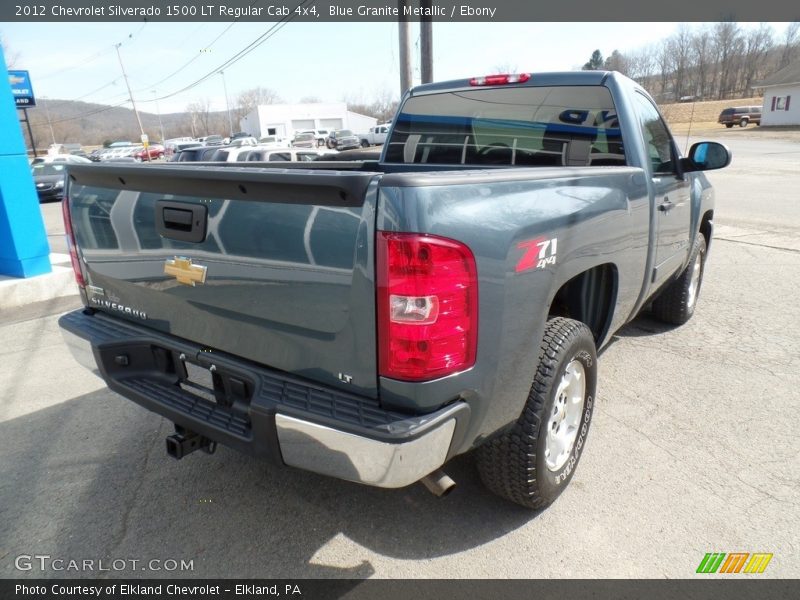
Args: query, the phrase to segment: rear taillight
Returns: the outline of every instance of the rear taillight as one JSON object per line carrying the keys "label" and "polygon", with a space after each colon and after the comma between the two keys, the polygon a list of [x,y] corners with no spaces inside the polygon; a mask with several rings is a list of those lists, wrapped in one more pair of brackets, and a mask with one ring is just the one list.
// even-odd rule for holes
{"label": "rear taillight", "polygon": [[68,197],[65,195],[62,201],[62,211],[64,220],[65,232],[72,266],[77,284],[82,288],[86,286],[86,282],[83,275],[77,251],[77,246],[72,228]]}
{"label": "rear taillight", "polygon": [[518,83],[523,83],[529,80],[532,76],[528,73],[522,73],[518,74],[498,74],[471,78],[469,82],[473,86],[479,86],[498,85]]}
{"label": "rear taillight", "polygon": [[478,316],[478,287],[474,255],[467,246],[457,241],[421,234],[377,232],[377,301],[379,372],[381,376],[408,381],[430,380],[467,369],[475,363],[477,344]]}

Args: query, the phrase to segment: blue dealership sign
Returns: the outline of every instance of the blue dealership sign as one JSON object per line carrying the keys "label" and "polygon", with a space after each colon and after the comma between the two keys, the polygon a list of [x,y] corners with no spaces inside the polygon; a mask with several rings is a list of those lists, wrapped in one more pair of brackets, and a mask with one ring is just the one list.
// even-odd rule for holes
{"label": "blue dealership sign", "polygon": [[36,105],[35,99],[28,70],[8,70],[10,84],[17,108],[23,108],[32,107]]}

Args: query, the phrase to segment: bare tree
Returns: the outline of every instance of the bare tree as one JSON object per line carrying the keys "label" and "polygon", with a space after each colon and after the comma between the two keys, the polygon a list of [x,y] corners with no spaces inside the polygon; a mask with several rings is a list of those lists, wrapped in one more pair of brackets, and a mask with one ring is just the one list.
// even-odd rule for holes
{"label": "bare tree", "polygon": [[642,48],[628,55],[629,72],[629,76],[646,89],[649,89],[653,86],[651,81],[654,75],[656,67],[656,62],[655,58],[656,54],[654,47],[651,45]]}
{"label": "bare tree", "polygon": [[319,97],[315,96],[303,96],[299,101],[299,103],[306,103],[310,104],[315,103],[321,103],[322,101]]}
{"label": "bare tree", "polygon": [[693,96],[694,94],[689,78],[690,68],[690,58],[692,43],[692,35],[687,25],[681,24],[673,36],[668,40],[667,49],[670,54],[670,61],[672,69],[672,85],[674,100],[679,101],[689,90]]}
{"label": "bare tree", "polygon": [[189,113],[193,135],[195,137],[199,137],[198,134],[203,135],[209,135],[211,132],[209,125],[210,115],[210,102],[207,98],[190,103],[186,108],[186,112]]}
{"label": "bare tree", "polygon": [[348,96],[343,97],[342,101],[347,104],[347,109],[353,112],[376,118],[379,122],[389,121],[395,114],[399,101],[395,99],[389,90],[384,88],[376,93],[372,100],[366,100],[362,97]]}
{"label": "bare tree", "polygon": [[628,59],[615,48],[610,56],[605,59],[604,64],[604,69],[612,71],[617,71],[627,76],[630,74],[630,68]]}
{"label": "bare tree", "polygon": [[780,61],[777,69],[781,69],[789,65],[797,54],[800,53],[800,22],[791,22],[788,26],[784,34],[784,41]]}
{"label": "bare tree", "polygon": [[730,97],[734,92],[736,76],[736,71],[739,61],[743,43],[741,31],[737,24],[733,22],[723,22],[716,24],[714,31],[714,44],[718,62],[718,90],[717,95],[718,99]]}
{"label": "bare tree", "polygon": [[704,99],[711,96],[715,84],[716,76],[716,70],[714,66],[715,61],[712,52],[712,37],[711,32],[706,28],[704,28],[693,35],[691,43],[691,61],[694,65],[696,86],[695,87],[695,95],[700,99]]}
{"label": "bare tree", "polygon": [[236,105],[234,112],[235,119],[238,121],[250,114],[256,107],[262,105],[283,103],[283,100],[276,91],[268,88],[261,87],[257,87],[242,92],[237,96]]}
{"label": "bare tree", "polygon": [[673,58],[672,45],[670,39],[663,39],[657,49],[656,59],[660,77],[660,94],[661,98],[665,98],[671,91],[669,83],[670,81],[670,74],[672,70]]}
{"label": "bare tree", "polygon": [[15,52],[11,50],[1,32],[0,33],[0,47],[5,58],[5,61],[8,69],[13,69],[16,65],[19,58],[19,53]]}
{"label": "bare tree", "polygon": [[741,82],[741,91],[745,96],[750,94],[753,81],[765,77],[765,72],[766,58],[774,43],[774,32],[770,26],[762,23],[758,29],[750,31],[746,37]]}

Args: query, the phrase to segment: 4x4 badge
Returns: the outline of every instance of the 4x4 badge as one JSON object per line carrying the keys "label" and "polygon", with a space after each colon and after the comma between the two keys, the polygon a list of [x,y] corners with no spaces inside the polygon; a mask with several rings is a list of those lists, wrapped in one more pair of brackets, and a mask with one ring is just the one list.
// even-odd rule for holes
{"label": "4x4 badge", "polygon": [[176,257],[173,259],[167,259],[164,268],[164,274],[175,277],[180,284],[195,286],[198,283],[203,284],[205,283],[207,268],[206,266],[192,264],[192,259],[184,257]]}

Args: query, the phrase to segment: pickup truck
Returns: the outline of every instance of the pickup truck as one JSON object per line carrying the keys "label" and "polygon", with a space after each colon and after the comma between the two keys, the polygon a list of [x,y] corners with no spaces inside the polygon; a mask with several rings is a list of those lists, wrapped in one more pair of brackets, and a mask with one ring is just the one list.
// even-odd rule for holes
{"label": "pickup truck", "polygon": [[361,147],[366,147],[384,144],[388,134],[391,124],[387,123],[370,128],[368,132],[360,134],[359,136]]}
{"label": "pickup truck", "polygon": [[420,481],[441,496],[455,485],[441,468],[455,456],[474,450],[480,478],[496,494],[526,507],[541,508],[553,502],[571,480],[584,449],[597,397],[598,349],[645,308],[667,323],[684,324],[695,310],[713,229],[713,191],[703,171],[729,165],[730,152],[718,142],[696,142],[684,157],[649,94],[619,73],[589,71],[491,76],[418,86],[404,96],[379,160],[350,162],[121,165],[70,165],[64,211],[73,268],[85,308],[59,318],[66,342],[78,361],[102,377],[113,391],[170,420],[176,431],[165,440],[168,454],[175,458],[224,445],[274,462],[372,486],[398,488]]}

